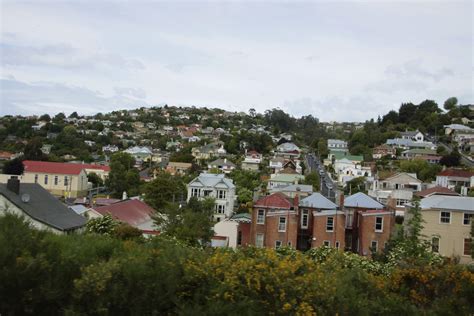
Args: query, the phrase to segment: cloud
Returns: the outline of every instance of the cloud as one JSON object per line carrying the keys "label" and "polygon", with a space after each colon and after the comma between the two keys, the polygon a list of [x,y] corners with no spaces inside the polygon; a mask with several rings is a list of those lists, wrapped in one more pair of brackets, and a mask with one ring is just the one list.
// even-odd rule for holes
{"label": "cloud", "polygon": [[117,94],[123,96],[131,96],[137,98],[142,99],[146,98],[146,91],[142,89],[138,88],[129,88],[119,87],[115,87],[114,89],[116,93]]}
{"label": "cloud", "polygon": [[27,46],[8,43],[0,43],[0,49],[2,53],[2,64],[6,66],[40,66],[64,68],[81,68],[85,69],[107,67],[113,67],[119,70],[123,69],[138,70],[142,70],[146,68],[140,60],[129,58],[125,58],[121,55],[112,53],[95,51],[89,51],[81,50],[64,43],[60,43],[52,45],[40,46]]}
{"label": "cloud", "polygon": [[10,77],[8,78],[0,79],[0,88],[1,92],[0,99],[0,115],[13,114],[19,114],[23,115],[47,113],[56,113],[60,111],[69,113],[75,111],[84,114],[91,114],[109,111],[119,108],[133,108],[147,105],[145,102],[119,94],[105,97],[102,93],[82,87],[72,86],[51,82],[22,82]]}
{"label": "cloud", "polygon": [[431,79],[436,82],[438,82],[441,80],[455,75],[454,71],[445,67],[436,69],[429,69],[422,64],[421,60],[411,60],[399,65],[391,65],[386,68],[385,73],[387,76],[399,79],[408,79],[412,78],[427,79]]}

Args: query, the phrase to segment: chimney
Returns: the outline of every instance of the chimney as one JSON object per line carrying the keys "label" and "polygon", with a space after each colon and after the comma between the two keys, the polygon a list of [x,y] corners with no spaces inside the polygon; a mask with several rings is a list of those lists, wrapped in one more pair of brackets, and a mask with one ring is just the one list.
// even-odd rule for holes
{"label": "chimney", "polygon": [[124,191],[122,196],[122,200],[126,200],[127,198],[127,193],[128,192]]}
{"label": "chimney", "polygon": [[389,197],[387,200],[386,206],[388,210],[393,211],[397,210],[396,209],[396,199],[390,196]]}
{"label": "chimney", "polygon": [[298,209],[299,203],[299,194],[296,194],[294,198],[294,208],[297,209]]}
{"label": "chimney", "polygon": [[19,195],[20,185],[20,181],[17,176],[12,176],[7,182],[7,189],[16,194]]}
{"label": "chimney", "polygon": [[341,192],[339,196],[339,206],[342,211],[344,207],[344,192]]}

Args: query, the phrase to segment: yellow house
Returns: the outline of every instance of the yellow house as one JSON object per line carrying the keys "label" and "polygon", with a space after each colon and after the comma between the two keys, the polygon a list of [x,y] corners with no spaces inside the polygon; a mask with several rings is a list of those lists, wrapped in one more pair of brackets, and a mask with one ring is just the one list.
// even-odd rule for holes
{"label": "yellow house", "polygon": [[471,256],[472,246],[470,233],[471,229],[471,223],[474,219],[474,197],[434,195],[421,200],[420,204],[422,216],[424,220],[422,234],[432,242],[432,251],[437,252],[443,256],[457,258],[459,258],[460,263],[469,263],[474,262]]}
{"label": "yellow house", "polygon": [[27,183],[37,183],[54,195],[68,197],[83,197],[87,195],[88,191],[87,171],[98,172],[100,176],[104,176],[109,167],[94,165],[67,163],[48,162],[38,161],[24,161],[24,172],[21,181]]}

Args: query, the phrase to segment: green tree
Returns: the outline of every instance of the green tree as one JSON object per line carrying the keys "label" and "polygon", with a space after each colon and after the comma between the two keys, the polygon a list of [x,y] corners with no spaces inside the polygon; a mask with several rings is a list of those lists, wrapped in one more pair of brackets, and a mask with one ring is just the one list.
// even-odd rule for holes
{"label": "green tree", "polygon": [[44,157],[43,153],[41,149],[43,145],[40,137],[34,137],[29,141],[25,147],[24,152],[24,159],[27,160],[42,160]]}
{"label": "green tree", "polygon": [[344,193],[347,194],[352,194],[350,195],[360,192],[365,192],[365,177],[357,177],[347,182],[345,187],[344,189]]}
{"label": "green tree", "polygon": [[92,234],[111,235],[114,233],[114,229],[120,224],[109,214],[107,214],[102,217],[95,218],[88,221],[86,225],[86,232]]}
{"label": "green tree", "polygon": [[88,181],[92,183],[94,188],[98,187],[103,186],[104,183],[101,177],[96,174],[97,173],[92,172],[87,175]]}
{"label": "green tree", "polygon": [[186,187],[181,177],[171,175],[167,173],[162,172],[157,174],[156,179],[146,184],[145,185],[143,191],[145,195],[145,200],[147,204],[148,204],[156,210],[162,209],[166,204],[170,202],[174,203],[176,202],[185,200],[186,196]]}
{"label": "green tree", "polygon": [[119,198],[122,196],[123,192],[127,192],[129,196],[139,193],[140,177],[137,169],[134,168],[135,160],[130,154],[122,152],[116,153],[111,156],[110,166],[111,170],[108,177],[106,181],[106,185],[112,193],[113,196]]}
{"label": "green tree", "polygon": [[213,233],[213,222],[212,217],[215,208],[214,199],[208,198],[200,201],[196,197],[192,197],[186,205],[182,206],[175,203],[167,203],[163,208],[159,209],[154,217],[155,224],[161,231],[163,236],[171,237],[193,246],[205,245],[209,243]]}
{"label": "green tree", "polygon": [[5,162],[3,166],[3,174],[19,175],[23,174],[24,168],[24,166],[22,160],[18,158],[15,158],[15,159]]}
{"label": "green tree", "polygon": [[456,97],[449,97],[444,103],[444,109],[448,111],[452,110],[453,109],[457,107],[458,101]]}
{"label": "green tree", "polygon": [[441,171],[441,167],[437,164],[431,164],[424,160],[418,159],[412,160],[405,160],[400,163],[400,170],[404,172],[412,173],[416,173],[418,179],[425,181],[430,181],[435,179],[437,174]]}
{"label": "green tree", "polygon": [[318,173],[316,172],[312,172],[305,176],[304,184],[311,185],[312,185],[314,191],[319,191],[320,189],[320,177]]}

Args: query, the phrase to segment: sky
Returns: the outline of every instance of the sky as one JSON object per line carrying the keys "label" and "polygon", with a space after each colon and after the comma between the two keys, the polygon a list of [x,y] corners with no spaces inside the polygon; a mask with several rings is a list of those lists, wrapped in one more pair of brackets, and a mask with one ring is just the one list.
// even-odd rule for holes
{"label": "sky", "polygon": [[216,107],[234,111],[248,111],[251,107],[260,112],[273,108],[280,108],[295,116],[312,115],[323,121],[362,121],[382,115],[406,102],[418,103],[426,99],[436,100],[441,106],[448,97],[456,96],[461,104],[474,103],[473,1],[265,1],[80,1],[0,1],[0,115],[15,114],[25,115],[76,111],[80,114],[104,113],[114,110],[163,105]]}

